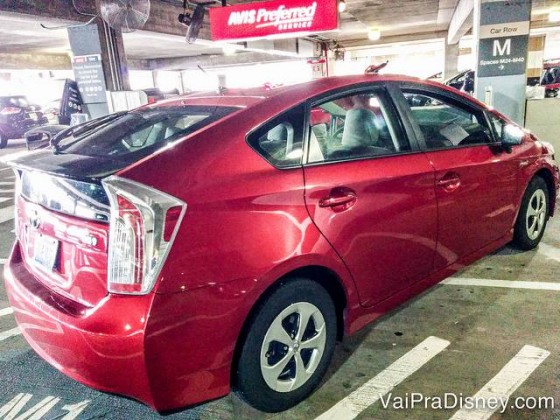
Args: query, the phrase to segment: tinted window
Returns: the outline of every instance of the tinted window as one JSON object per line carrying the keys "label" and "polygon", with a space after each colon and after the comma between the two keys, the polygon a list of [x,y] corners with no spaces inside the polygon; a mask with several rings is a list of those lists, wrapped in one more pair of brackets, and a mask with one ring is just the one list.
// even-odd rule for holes
{"label": "tinted window", "polygon": [[181,106],[176,107],[146,108],[128,112],[114,114],[94,120],[72,128],[66,134],[57,144],[58,153],[63,153],[93,156],[103,156],[117,159],[134,160],[148,155],[161,148],[198,130],[236,110],[236,108],[228,107],[198,106]]}
{"label": "tinted window", "polygon": [[248,140],[249,144],[263,157],[272,164],[278,167],[289,167],[301,164],[303,155],[302,141],[303,137],[303,125],[304,107],[300,106],[295,108],[267,123],[249,135]]}
{"label": "tinted window", "polygon": [[376,92],[363,92],[363,93],[347,95],[320,104],[312,108],[310,118],[311,127],[308,163],[388,155],[403,151],[411,150],[410,145],[405,137],[398,132],[390,117],[389,107],[384,95]]}
{"label": "tinted window", "polygon": [[467,106],[459,102],[431,93],[404,90],[404,94],[410,107],[413,119],[418,125],[423,135],[426,147],[430,149],[450,148],[491,143],[493,140],[483,112]]}

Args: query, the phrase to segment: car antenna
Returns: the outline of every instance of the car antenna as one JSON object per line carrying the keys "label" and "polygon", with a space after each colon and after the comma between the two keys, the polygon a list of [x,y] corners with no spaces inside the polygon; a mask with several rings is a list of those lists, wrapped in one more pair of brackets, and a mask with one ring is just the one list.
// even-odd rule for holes
{"label": "car antenna", "polygon": [[366,68],[365,73],[366,75],[371,74],[378,74],[379,71],[385,67],[386,67],[389,62],[388,60],[378,65],[371,65]]}

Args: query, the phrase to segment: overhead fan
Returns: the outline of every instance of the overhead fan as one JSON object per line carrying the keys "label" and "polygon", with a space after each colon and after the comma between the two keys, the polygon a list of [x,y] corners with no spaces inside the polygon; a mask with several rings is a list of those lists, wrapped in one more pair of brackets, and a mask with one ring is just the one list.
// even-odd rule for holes
{"label": "overhead fan", "polygon": [[101,0],[99,4],[99,8],[102,19],[110,26],[114,29],[120,30],[127,33],[132,32],[143,27],[149,17],[150,11],[150,0]]}

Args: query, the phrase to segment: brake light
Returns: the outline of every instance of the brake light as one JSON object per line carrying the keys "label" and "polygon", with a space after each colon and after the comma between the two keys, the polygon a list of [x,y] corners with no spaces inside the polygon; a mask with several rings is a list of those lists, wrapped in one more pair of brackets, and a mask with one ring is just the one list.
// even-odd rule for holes
{"label": "brake light", "polygon": [[4,107],[0,112],[0,114],[5,115],[12,115],[20,113],[21,109],[16,107]]}
{"label": "brake light", "polygon": [[141,184],[115,176],[111,176],[102,182],[106,190],[111,204],[111,209],[108,264],[108,291],[113,293],[126,294],[145,294],[151,291],[164,263],[186,210],[186,204],[176,198]]}

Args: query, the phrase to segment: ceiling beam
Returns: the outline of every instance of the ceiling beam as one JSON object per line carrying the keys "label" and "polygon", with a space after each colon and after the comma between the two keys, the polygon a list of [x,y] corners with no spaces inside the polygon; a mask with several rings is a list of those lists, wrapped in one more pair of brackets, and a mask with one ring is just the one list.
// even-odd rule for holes
{"label": "ceiling beam", "polygon": [[473,20],[474,0],[459,0],[456,7],[450,22],[448,31],[447,40],[447,44],[457,44],[463,36],[473,27]]}
{"label": "ceiling beam", "polygon": [[0,61],[2,69],[9,70],[18,70],[22,69],[37,70],[71,70],[72,66],[69,55],[63,54],[22,54],[0,53]]}
{"label": "ceiling beam", "polygon": [[189,57],[175,58],[163,58],[147,60],[150,69],[155,70],[183,70],[196,69],[200,67],[205,68],[236,66],[246,64],[251,64],[269,62],[277,62],[294,60],[294,58],[263,53],[249,52],[241,52],[232,56],[216,55],[206,55]]}
{"label": "ceiling beam", "polygon": [[367,39],[345,40],[338,42],[341,46],[349,50],[354,49],[368,47],[376,47],[388,44],[419,41],[429,40],[441,38],[445,38],[447,35],[447,31],[432,31],[428,32],[418,33],[413,34],[389,36],[383,36],[379,41],[373,42]]}

